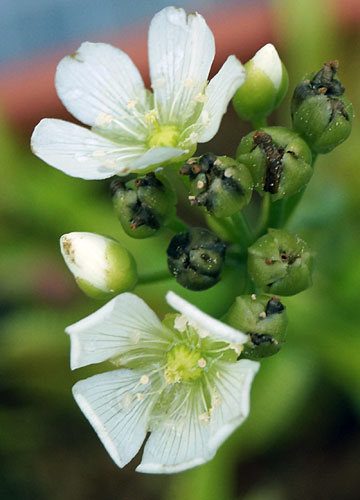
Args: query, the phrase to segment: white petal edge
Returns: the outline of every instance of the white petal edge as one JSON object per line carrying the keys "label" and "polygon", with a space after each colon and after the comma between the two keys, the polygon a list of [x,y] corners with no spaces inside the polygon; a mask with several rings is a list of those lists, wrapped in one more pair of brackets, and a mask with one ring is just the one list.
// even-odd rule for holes
{"label": "white petal edge", "polygon": [[278,53],[273,45],[269,43],[260,49],[256,53],[252,59],[253,64],[258,68],[263,70],[273,83],[277,91],[281,85],[282,77],[282,65]]}
{"label": "white petal edge", "polygon": [[214,405],[214,409],[211,416],[211,431],[209,441],[209,447],[216,451],[219,447],[237,427],[241,425],[248,415],[250,410],[250,392],[253,379],[260,367],[260,363],[246,359],[242,359],[234,363],[219,363],[218,370],[219,376],[214,377],[213,382],[220,399],[220,405]]}
{"label": "white petal edge", "polygon": [[157,338],[156,331],[161,337],[162,326],[156,315],[143,300],[131,293],[123,293],[114,298],[97,311],[65,329],[66,333],[70,335],[71,343],[71,369],[79,368],[90,364],[102,362],[141,345],[141,343],[156,342]]}
{"label": "white petal edge", "polygon": [[199,103],[196,98],[203,90],[207,82],[208,75],[215,53],[215,47],[214,38],[203,17],[197,13],[187,14],[182,8],[166,7],[154,16],[151,22],[149,30],[149,61],[152,87],[154,92],[155,104],[160,117],[160,123],[166,123],[173,122],[183,127],[191,118]]}
{"label": "white petal edge", "polygon": [[87,180],[94,179],[105,179],[117,174],[126,174],[131,170],[130,166],[132,161],[143,154],[145,147],[133,146],[123,146],[78,125],[58,119],[43,119],[35,128],[31,140],[31,147],[34,154],[50,165],[73,177],[79,177]]}
{"label": "white petal edge", "polygon": [[200,128],[198,143],[206,142],[215,136],[220,126],[221,120],[231,99],[238,88],[245,82],[246,76],[246,70],[239,60],[234,55],[230,55],[217,74],[212,79],[207,87],[206,92],[207,101],[197,122]]}
{"label": "white petal edge", "polygon": [[[104,114],[116,118],[130,116],[137,112],[143,114],[149,110],[147,95],[141,75],[129,56],[114,46],[103,43],[84,42],[75,53],[62,59],[58,65],[55,79],[55,83],[58,94],[66,108],[78,119],[88,125],[95,125],[98,117]],[[132,133],[142,128],[141,122],[131,122]]]}
{"label": "white petal edge", "polygon": [[233,344],[245,344],[248,340],[248,336],[244,333],[218,320],[213,318],[202,311],[173,292],[168,291],[166,297],[168,304],[181,313],[201,328],[205,330],[218,339]]}
{"label": "white petal edge", "polygon": [[174,162],[178,161],[180,157],[189,153],[189,149],[185,149],[166,147],[153,147],[147,151],[141,156],[132,162],[131,166],[131,170],[135,171],[145,169],[151,166],[155,166],[163,164],[173,160]]}
{"label": "white petal edge", "polygon": [[152,406],[149,402],[149,397],[146,393],[151,391],[151,384],[146,386],[139,384],[140,374],[135,371],[123,369],[94,376],[76,383],[73,387],[73,395],[81,410],[89,421],[114,462],[120,467],[124,467],[138,452],[146,436],[147,430],[148,416]]}

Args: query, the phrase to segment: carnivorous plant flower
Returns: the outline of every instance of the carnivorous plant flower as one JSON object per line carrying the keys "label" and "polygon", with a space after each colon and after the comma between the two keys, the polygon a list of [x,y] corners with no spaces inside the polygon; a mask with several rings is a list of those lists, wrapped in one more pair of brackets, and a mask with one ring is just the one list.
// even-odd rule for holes
{"label": "carnivorous plant flower", "polygon": [[138,471],[149,473],[173,473],[199,465],[211,459],[221,444],[247,417],[249,410],[249,396],[252,380],[259,367],[257,362],[246,359],[237,359],[248,339],[247,335],[207,315],[172,292],[167,293],[167,302],[181,314],[168,314],[162,323],[143,300],[128,292],[117,296],[96,312],[67,328],[71,341],[71,365],[73,369],[111,359],[118,369],[77,382],[73,388],[74,397],[112,458],[119,467],[125,466],[138,452],[147,434],[150,433]]}
{"label": "carnivorous plant flower", "polygon": [[122,51],[108,44],[84,42],[75,53],[64,58],[58,65],[55,81],[57,92],[64,105],[78,120],[92,128],[88,129],[59,119],[43,119],[35,129],[32,138],[32,148],[35,154],[52,166],[72,176],[88,179],[103,179],[116,175],[125,175],[131,172],[146,172],[154,170],[157,166],[185,160],[194,154],[197,144],[209,141],[217,132],[223,115],[232,96],[245,80],[245,69],[235,56],[231,55],[208,85],[208,76],[215,53],[214,38],[203,17],[195,12],[187,16],[183,9],[167,7],[155,15],[150,24],[148,46],[152,93],[145,88],[141,75],[129,57]]}

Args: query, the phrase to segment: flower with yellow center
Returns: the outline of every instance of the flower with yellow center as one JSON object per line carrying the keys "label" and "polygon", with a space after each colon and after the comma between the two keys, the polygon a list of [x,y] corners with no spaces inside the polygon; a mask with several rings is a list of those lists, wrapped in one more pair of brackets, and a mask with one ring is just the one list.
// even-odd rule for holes
{"label": "flower with yellow center", "polygon": [[197,143],[207,142],[215,135],[231,98],[245,80],[245,70],[235,56],[231,55],[208,85],[208,76],[215,53],[214,38],[203,17],[196,13],[187,16],[184,10],[173,7],[167,7],[155,15],[150,24],[148,45],[152,93],[145,88],[140,74],[130,58],[122,51],[108,44],[84,42],[74,54],[64,58],[58,65],[55,82],[58,95],[68,110],[79,120],[89,126],[90,130],[80,126],[57,119],[43,119],[35,129],[31,141],[33,152],[49,164],[69,175],[86,179],[103,179],[116,175],[125,175],[131,172],[148,172],[161,165],[182,161],[193,155]]}
{"label": "flower with yellow center", "polygon": [[248,416],[250,388],[253,378],[259,367],[258,362],[237,359],[244,343],[248,341],[247,335],[209,316],[170,291],[167,296],[168,303],[182,314],[170,314],[161,322],[149,307],[138,297],[129,293],[121,294],[90,316],[67,328],[71,341],[71,368],[77,368],[109,359],[117,366],[116,370],[94,376],[76,383],[73,389],[75,399],[117,465],[122,468],[137,454],[148,432],[150,433],[138,471],[150,473],[169,473],[178,472],[204,463],[212,458],[221,444]]}

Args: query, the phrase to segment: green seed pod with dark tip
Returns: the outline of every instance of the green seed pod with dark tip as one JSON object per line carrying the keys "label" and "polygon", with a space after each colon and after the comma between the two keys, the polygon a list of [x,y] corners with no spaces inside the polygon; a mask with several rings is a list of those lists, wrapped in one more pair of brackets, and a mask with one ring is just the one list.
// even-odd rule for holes
{"label": "green seed pod with dark tip", "polygon": [[340,144],[350,135],[353,118],[353,108],[351,103],[344,95],[345,90],[337,77],[338,61],[329,61],[324,64],[322,69],[318,73],[307,76],[296,88],[293,95],[291,106],[291,112],[294,129],[301,134],[315,153],[327,153]]}
{"label": "green seed pod with dark tip", "polygon": [[277,353],[281,349],[285,342],[288,322],[285,307],[276,296],[260,295],[246,295],[237,297],[234,303],[225,316],[224,320],[233,327],[249,335],[249,341],[244,344],[244,349],[241,354],[240,358],[254,359],[258,359],[270,356]]}
{"label": "green seed pod with dark tip", "polygon": [[162,227],[166,225],[175,214],[175,206],[176,198],[174,192],[162,176],[162,172],[145,174],[147,175],[130,180],[126,184],[122,182],[120,178],[113,180],[110,186],[114,208],[125,232],[130,236],[136,238],[144,238],[152,236]]}
{"label": "green seed pod with dark tip", "polygon": [[178,283],[191,290],[204,290],[209,288],[216,284],[220,279],[220,275],[224,264],[225,258],[226,246],[218,236],[206,229],[198,228],[191,228],[185,232],[176,234],[172,239],[167,250],[169,268]]}
{"label": "green seed pod with dark tip", "polygon": [[221,218],[231,216],[240,210],[250,202],[253,186],[253,182],[252,177],[247,167],[233,159],[225,156],[216,157],[213,153],[208,153],[198,158],[192,158],[178,171],[182,175],[188,175],[190,179],[190,193],[189,200],[192,205],[201,206],[208,213],[216,217]]}
{"label": "green seed pod with dark tip", "polygon": [[254,180],[256,190],[262,195],[266,192],[271,193],[273,201],[292,196],[307,184],[313,174],[311,150],[303,139],[295,132],[284,127],[267,127],[250,133],[242,139],[237,151],[237,160],[247,166],[251,173]]}
{"label": "green seed pod with dark tip", "polygon": [[268,229],[268,234],[261,237],[248,249],[248,269],[251,277],[255,284],[266,292],[287,296],[296,294],[311,286],[311,277],[313,256],[304,240],[296,236],[290,234],[283,230],[275,229]]}

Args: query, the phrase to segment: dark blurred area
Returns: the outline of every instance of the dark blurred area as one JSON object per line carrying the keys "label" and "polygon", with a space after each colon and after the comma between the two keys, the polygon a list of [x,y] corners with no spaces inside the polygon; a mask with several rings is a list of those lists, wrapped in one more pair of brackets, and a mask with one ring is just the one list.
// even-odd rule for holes
{"label": "dark blurred area", "polygon": [[[331,153],[318,158],[315,174],[288,228],[305,239],[317,254],[313,288],[286,300],[290,324],[287,344],[280,354],[264,361],[253,386],[250,416],[207,465],[173,476],[142,475],[134,472],[138,457],[122,471],[115,466],[72,398],[71,387],[76,381],[92,374],[96,368],[83,368],[73,373],[69,369],[69,341],[63,329],[103,305],[82,296],[62,260],[58,246],[59,236],[70,231],[89,231],[114,236],[137,257],[140,272],[164,267],[168,233],[140,242],[125,236],[112,211],[107,181],[86,181],[68,177],[43,163],[29,152],[29,140],[32,129],[42,117],[69,118],[56,95],[52,79],[58,60],[85,40],[113,42],[131,55],[147,80],[146,42],[148,21],[166,2],[132,2],[69,0],[3,1],[0,25],[3,41],[0,51],[0,204],[0,394],[0,498],[6,500],[95,500],[101,499],[172,500],[192,499],[201,500],[357,500],[360,496],[360,336],[359,321],[360,275],[360,168],[360,132],[357,117],[351,138]],[[356,0],[206,1],[178,3],[188,11],[197,10],[205,16],[216,38],[217,54],[213,69],[217,70],[229,53],[234,53],[244,62],[267,42],[274,42],[290,74],[290,87],[287,99],[270,119],[271,124],[290,125],[289,103],[293,89],[305,73],[319,69],[325,60],[340,60],[339,76],[357,113],[360,105],[360,3]],[[229,305],[239,277],[230,273],[215,288],[203,293],[185,292],[171,281],[134,289],[161,315],[167,311],[163,296],[170,287],[215,316],[220,316]],[[212,141],[198,150],[233,155],[241,137],[252,129],[250,124],[240,122],[230,106],[219,133]]]}

